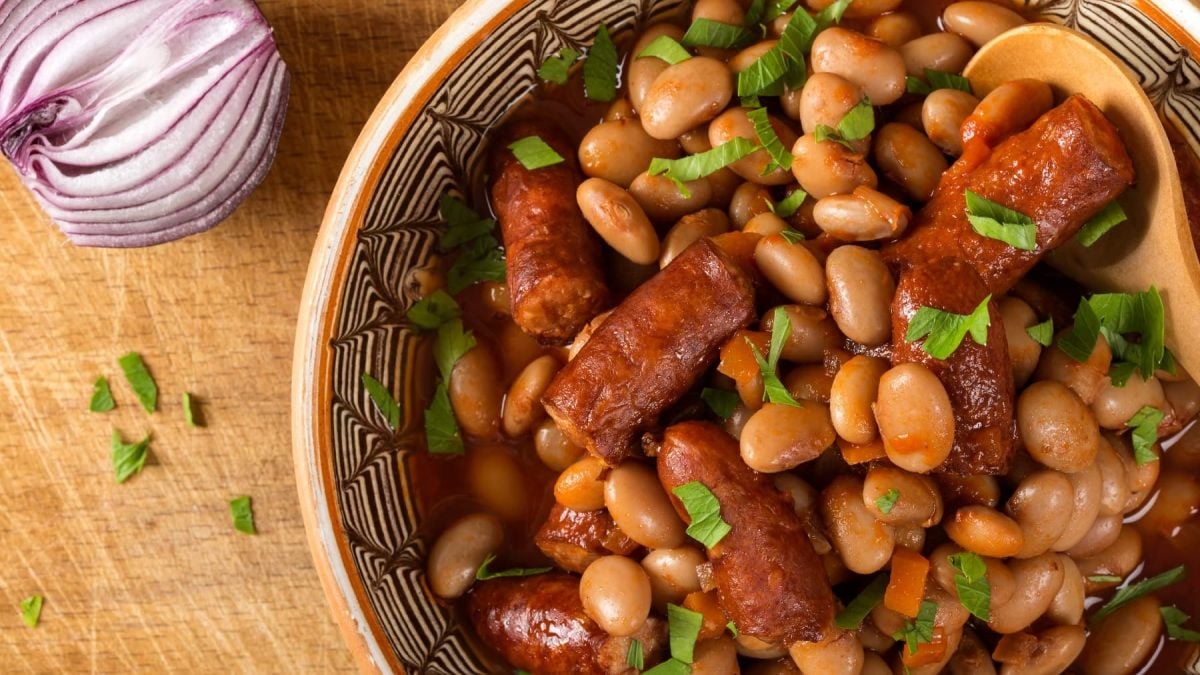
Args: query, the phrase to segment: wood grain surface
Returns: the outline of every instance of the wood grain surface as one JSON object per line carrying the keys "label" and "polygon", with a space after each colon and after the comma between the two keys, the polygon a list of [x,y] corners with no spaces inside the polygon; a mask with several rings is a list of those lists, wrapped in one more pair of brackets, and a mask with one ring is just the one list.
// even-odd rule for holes
{"label": "wood grain surface", "polygon": [[[293,77],[291,105],[274,167],[263,186],[227,221],[208,233],[156,248],[118,251],[75,248],[47,221],[6,164],[0,172],[0,624],[0,673],[343,672],[354,669],[313,570],[297,503],[289,431],[290,361],[302,282],[326,202],[361,125],[409,57],[459,3],[453,0],[264,0],[262,4]],[[114,427],[131,439],[152,433],[152,457],[143,473],[121,486],[114,482],[108,440]],[[115,358],[129,350],[141,351],[160,386],[160,410],[152,416],[142,411],[121,375]],[[248,536],[233,530],[227,500],[242,494],[252,495],[259,535]],[[87,412],[93,379],[109,376],[119,408],[105,415]],[[41,625],[29,630],[19,617],[19,599],[35,593],[46,596]],[[179,399],[185,390],[200,398],[206,428],[186,428]]]}

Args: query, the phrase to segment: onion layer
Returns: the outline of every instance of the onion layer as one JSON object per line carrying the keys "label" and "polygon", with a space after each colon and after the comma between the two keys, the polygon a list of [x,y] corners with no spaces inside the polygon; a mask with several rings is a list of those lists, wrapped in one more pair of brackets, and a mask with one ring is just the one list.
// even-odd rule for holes
{"label": "onion layer", "polygon": [[251,0],[0,0],[0,148],[45,210],[73,243],[88,246],[131,247],[162,243],[206,230],[228,216],[264,178],[274,157],[287,106],[289,75],[277,50],[270,26]]}

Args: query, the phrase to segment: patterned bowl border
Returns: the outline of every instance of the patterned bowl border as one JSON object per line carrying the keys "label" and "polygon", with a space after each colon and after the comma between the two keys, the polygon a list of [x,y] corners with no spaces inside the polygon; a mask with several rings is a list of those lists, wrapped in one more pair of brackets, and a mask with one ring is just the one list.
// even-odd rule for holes
{"label": "patterned bowl border", "polygon": [[[472,674],[490,672],[450,609],[433,601],[424,578],[424,559],[429,543],[417,531],[418,514],[405,459],[421,446],[422,424],[418,406],[405,405],[417,397],[416,340],[403,320],[404,310],[418,297],[411,273],[435,255],[437,198],[449,189],[467,193],[482,157],[478,151],[484,132],[535,86],[537,65],[565,46],[584,47],[601,21],[620,34],[677,9],[686,0],[470,0],[428,41],[386,94],[363,131],[342,172],[313,253],[301,307],[293,370],[293,439],[300,500],[318,572],[342,630],[364,672]],[[1025,3],[1049,19],[1087,32],[1111,48],[1137,73],[1152,100],[1183,133],[1194,150],[1200,150],[1200,50],[1176,20],[1193,30],[1200,25],[1200,12],[1181,0],[1162,0],[1156,5],[1118,0],[1030,0]],[[359,379],[364,370],[378,375],[399,397],[405,415],[399,432],[392,432],[375,413]]]}

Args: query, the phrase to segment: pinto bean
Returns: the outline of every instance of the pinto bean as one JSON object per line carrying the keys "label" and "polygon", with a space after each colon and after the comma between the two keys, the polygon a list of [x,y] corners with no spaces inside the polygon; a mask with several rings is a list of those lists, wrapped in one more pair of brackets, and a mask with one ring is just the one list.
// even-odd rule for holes
{"label": "pinto bean", "polygon": [[553,420],[546,419],[538,427],[534,434],[534,440],[535,450],[540,460],[549,468],[560,473],[582,456],[584,449],[572,443],[566,439]]}
{"label": "pinto bean", "polygon": [[1177,382],[1163,381],[1163,385],[1165,399],[1172,407],[1177,417],[1186,424],[1200,413],[1200,386],[1190,378],[1186,378]]}
{"label": "pinto bean", "polygon": [[642,463],[627,461],[610,471],[604,485],[604,504],[616,524],[625,534],[638,543],[653,549],[678,547],[685,542],[685,525],[676,513],[670,498],[657,479],[654,469]]}
{"label": "pinto bean", "polygon": [[735,191],[729,206],[729,212],[730,218],[735,228],[740,229],[744,228],[750,220],[761,214],[772,212],[773,202],[770,192],[763,186],[754,183],[744,182]]}
{"label": "pinto bean", "polygon": [[979,99],[970,93],[951,89],[939,89],[926,96],[921,108],[921,116],[922,126],[932,142],[948,155],[957,156],[962,154],[962,138],[960,130],[963,123],[979,104]]}
{"label": "pinto bean", "polygon": [[1137,528],[1132,525],[1125,525],[1121,529],[1116,541],[1102,552],[1076,561],[1080,573],[1085,579],[1088,593],[1094,593],[1097,589],[1116,584],[1111,582],[1094,582],[1089,579],[1095,576],[1113,576],[1124,578],[1133,572],[1142,561],[1144,551],[1142,538]]}
{"label": "pinto bean", "polygon": [[1121,516],[1099,516],[1085,535],[1078,543],[1065,553],[1076,559],[1080,559],[1099,553],[1115,542],[1122,527],[1122,521]]}
{"label": "pinto bean", "polygon": [[667,603],[680,604],[688,594],[702,590],[697,568],[707,562],[706,554],[692,546],[686,545],[673,548],[661,548],[651,551],[642,559],[641,564],[650,581],[654,605],[663,612]]}
{"label": "pinto bean", "polygon": [[833,73],[814,73],[806,82],[801,92],[798,104],[798,116],[805,134],[812,134],[816,132],[817,127],[822,125],[835,128],[847,113],[863,100],[864,94],[862,88],[846,79]]}
{"label": "pinto bean", "polygon": [[1099,513],[1101,496],[1101,474],[1094,464],[1083,470],[1068,476],[1074,489],[1074,494],[1072,514],[1067,528],[1051,549],[1057,551],[1067,551],[1085,537]]}
{"label": "pinto bean", "polygon": [[789,654],[802,673],[819,673],[831,675],[860,675],[864,666],[864,651],[861,641],[855,632],[834,627],[827,630],[827,635],[823,640],[815,642],[797,642],[789,647]]}
{"label": "pinto bean", "polygon": [[883,375],[880,382],[875,411],[880,433],[889,459],[898,466],[915,473],[927,473],[944,461],[952,449],[955,432],[953,413],[948,396],[941,382],[924,366],[914,363],[906,363],[893,368]]}
{"label": "pinto bean", "polygon": [[906,12],[894,12],[877,17],[867,25],[866,32],[868,36],[880,41],[893,48],[898,48],[902,45],[920,37],[922,30],[919,20],[913,15]]}
{"label": "pinto bean", "polygon": [[683,216],[667,233],[663,239],[659,263],[660,268],[664,268],[690,245],[703,237],[712,237],[730,230],[730,222],[724,212],[718,209],[710,208]]}
{"label": "pinto bean", "polygon": [[501,368],[494,351],[488,344],[480,341],[457,361],[450,375],[449,398],[456,418],[463,431],[470,436],[485,438],[493,437],[499,430],[503,395]]}
{"label": "pinto bean", "polygon": [[[735,106],[715,118],[708,126],[708,138],[714,148],[731,141],[735,138],[742,138],[757,143],[757,133],[753,123],[748,116],[749,109]],[[768,172],[767,168],[773,166],[773,160],[765,149],[761,149],[729,165],[729,168],[743,178],[751,182],[764,185],[784,185],[792,181],[792,175],[789,170],[777,166]],[[787,125],[774,117],[767,118],[785,148],[795,144],[797,136]]]}
{"label": "pinto bean", "polygon": [[660,139],[672,139],[716,117],[726,106],[734,94],[733,78],[729,68],[719,60],[703,56],[699,56],[671,65],[657,77],[646,92],[642,105],[639,110],[644,128],[650,136]]}
{"label": "pinto bean", "polygon": [[982,99],[979,104],[963,123],[961,130],[964,146],[975,139],[993,148],[1004,139],[1027,128],[1038,118],[1053,107],[1053,95],[1048,84],[1039,80],[1021,79],[1007,82],[999,86]]}
{"label": "pinto bean", "polygon": [[[857,0],[847,8],[845,16],[852,19],[865,19],[875,17],[893,11],[902,4],[901,0]],[[808,0],[807,5],[814,10],[822,10],[832,4],[835,0]]]}
{"label": "pinto bean", "polygon": [[504,401],[502,420],[505,434],[514,438],[526,434],[546,416],[540,401],[541,396],[560,367],[558,359],[551,355],[543,355],[528,365],[513,382]]}
{"label": "pinto bean", "polygon": [[[886,465],[879,465],[869,469],[864,480],[863,503],[876,519],[897,526],[931,527],[941,521],[943,510],[941,496],[936,484],[931,478]],[[879,508],[880,499],[886,497],[893,489],[897,495],[887,514]]]}
{"label": "pinto bean", "polygon": [[1152,533],[1165,538],[1173,537],[1185,523],[1191,521],[1200,510],[1200,478],[1189,472],[1180,472],[1168,471],[1161,476],[1157,483],[1158,497],[1136,526],[1147,535]]}
{"label": "pinto bean", "polygon": [[959,476],[951,474],[938,474],[934,476],[940,488],[948,507],[955,509],[965,505],[976,504],[994,508],[1000,503],[1000,485],[994,476],[980,475]]}
{"label": "pinto bean", "polygon": [[646,621],[652,604],[652,593],[649,579],[642,567],[636,561],[623,556],[611,555],[602,557],[591,563],[583,573],[579,582],[580,595],[585,612],[606,632],[614,636],[627,636],[636,633]]}
{"label": "pinto bean", "polygon": [[820,33],[813,43],[810,61],[814,72],[827,72],[837,74],[861,87],[874,105],[885,105],[895,102],[905,93],[905,82],[906,70],[903,58],[898,51],[879,41],[845,28],[833,27]]}
{"label": "pinto bean", "polygon": [[648,45],[660,36],[666,35],[678,41],[682,39],[685,31],[677,25],[663,22],[649,26],[641,33],[631,52],[634,57],[629,61],[627,82],[630,101],[634,109],[640,112],[644,105],[646,95],[653,83],[671,64],[658,58],[636,58]]}
{"label": "pinto bean", "polygon": [[605,507],[605,479],[607,466],[599,457],[585,456],[568,467],[560,474],[554,486],[555,499],[561,504],[575,511],[593,511]]}
{"label": "pinto bean", "polygon": [[875,188],[878,184],[878,178],[868,162],[864,152],[855,151],[833,141],[817,141],[813,134],[804,134],[792,146],[793,157],[792,172],[797,182],[813,198],[819,200],[830,196],[850,193],[860,186]]}
{"label": "pinto bean", "polygon": [[1070,556],[1060,554],[1059,559],[1064,569],[1064,582],[1047,611],[1046,617],[1062,625],[1075,625],[1081,622],[1085,606],[1086,593],[1085,588],[1085,581],[1076,564]]}
{"label": "pinto bean", "polygon": [[680,190],[676,184],[665,176],[652,176],[647,173],[640,173],[631,183],[628,192],[651,220],[661,223],[673,222],[687,215],[703,209],[712,200],[712,187],[707,177],[683,183],[686,192]]}
{"label": "pinto bean", "polygon": [[[782,359],[795,363],[822,363],[827,353],[840,347],[844,339],[835,322],[825,310],[804,305],[782,305],[791,326],[791,331],[783,346]],[[764,331],[771,332],[774,322],[774,309],[764,315],[760,323]],[[827,396],[823,402],[828,402]]]}
{"label": "pinto bean", "polygon": [[1017,421],[1026,449],[1033,458],[1044,465],[1068,473],[1073,473],[1093,464],[1099,448],[1099,433],[1095,418],[1080,398],[1065,385],[1050,380],[1033,383],[1020,395],[1017,405]]}
{"label": "pinto bean", "polygon": [[[990,588],[990,596],[989,607],[994,611],[1009,601],[1015,592],[1015,581],[1012,573],[1004,563],[994,558],[982,557],[987,569],[985,574]],[[962,548],[953,543],[947,543],[936,548],[930,555],[932,577],[945,592],[957,598],[957,584],[955,580],[959,573],[950,562],[950,556],[964,552]]]}
{"label": "pinto bean", "polygon": [[911,209],[873,188],[859,185],[851,194],[832,195],[818,200],[814,208],[813,217],[817,224],[824,232],[844,241],[864,242],[891,239],[901,236],[907,229],[912,217]]}
{"label": "pinto bean", "polygon": [[1000,300],[998,306],[1005,330],[1010,361],[1012,365],[1014,383],[1017,388],[1024,386],[1036,369],[1043,347],[1028,334],[1027,329],[1038,323],[1037,316],[1031,307],[1021,299],[1009,296]]}
{"label": "pinto bean", "polygon": [[[811,305],[823,305],[827,297],[824,267],[803,242],[792,243],[779,234],[771,234],[760,239],[755,248],[755,260],[759,269],[771,284],[793,302]],[[766,213],[754,219],[765,218]]]}
{"label": "pinto bean", "polygon": [[948,664],[946,672],[950,675],[996,675],[996,670],[988,648],[978,636],[972,630],[966,630],[958,648]]}
{"label": "pinto bean", "polygon": [[728,637],[701,640],[697,643],[694,650],[694,657],[690,671],[693,675],[723,675],[739,672],[736,644],[732,638]]}
{"label": "pinto bean", "polygon": [[1109,380],[1108,372],[1112,357],[1112,352],[1103,336],[1099,336],[1090,357],[1085,362],[1077,362],[1059,349],[1057,344],[1044,350],[1036,373],[1036,379],[1057,381],[1069,387],[1085,403],[1090,405]]}
{"label": "pinto bean", "polygon": [[1061,625],[1048,628],[1035,636],[1027,633],[1020,633],[1004,636],[996,648],[997,660],[1002,662],[1001,675],[1057,675],[1067,670],[1085,647],[1086,635],[1083,626],[1071,625]]}
{"label": "pinto bean", "polygon": [[988,42],[1008,30],[1027,22],[1020,14],[998,4],[982,1],[965,1],[951,4],[945,10],[942,18],[947,30],[962,36],[978,47]]}
{"label": "pinto bean", "polygon": [[1033,558],[1013,561],[1008,565],[1014,577],[1015,591],[1013,597],[1001,607],[992,610],[988,625],[993,631],[1003,634],[1015,633],[1025,628],[1047,611],[1061,587],[1065,575],[1061,558],[1056,553],[1046,553]]}
{"label": "pinto bean", "polygon": [[1122,387],[1116,387],[1110,382],[1103,386],[1091,404],[1091,409],[1095,419],[1102,428],[1119,431],[1126,428],[1126,423],[1144,407],[1163,408],[1166,400],[1162,384],[1153,376],[1145,380],[1135,372]]}
{"label": "pinto bean", "polygon": [[966,549],[979,554],[998,558],[1011,557],[1022,551],[1024,544],[1024,537],[1021,527],[1016,521],[993,509],[980,506],[965,506],[956,511],[951,521],[943,524],[945,532],[953,541]]}
{"label": "pinto bean", "polygon": [[488,554],[493,553],[499,548],[504,536],[503,526],[496,517],[485,513],[474,513],[458,519],[439,536],[430,550],[427,563],[427,579],[434,594],[443,599],[458,598],[466,592],[475,580],[476,572]]}
{"label": "pinto bean", "polygon": [[1090,675],[1125,675],[1135,672],[1146,660],[1157,646],[1162,630],[1162,624],[1159,601],[1153,595],[1140,598],[1117,610],[1096,625],[1087,642],[1079,661],[1080,669]]}
{"label": "pinto bean", "polygon": [[886,176],[902,186],[914,200],[923,202],[929,200],[948,166],[947,162],[941,151],[925,134],[906,124],[890,123],[885,125],[878,131],[874,145],[875,160]]}
{"label": "pinto bean", "polygon": [[891,340],[891,305],[896,288],[894,279],[877,252],[857,246],[843,246],[834,250],[826,260],[825,269],[829,295],[830,310],[839,329],[850,339],[867,346],[879,346]]}
{"label": "pinto bean", "polygon": [[1020,558],[1030,558],[1048,551],[1068,528],[1073,508],[1074,488],[1067,475],[1055,471],[1043,470],[1034,472],[1022,479],[1006,505],[1006,511],[1021,527],[1024,540],[1022,550],[1015,555]]}
{"label": "pinto bean", "polygon": [[529,513],[529,493],[522,470],[508,448],[501,446],[480,445],[471,448],[468,453],[467,482],[474,497],[489,510],[505,520],[518,521]]}
{"label": "pinto bean", "polygon": [[619,186],[601,178],[588,178],[577,189],[577,202],[586,219],[603,239],[620,254],[632,262],[644,265],[657,261],[660,247],[657,234],[647,215],[638,202],[630,193]]}
{"label": "pinto bean", "polygon": [[878,520],[863,503],[863,482],[856,477],[844,474],[836,477],[821,494],[821,514],[828,531],[830,540],[846,567],[857,574],[868,574],[878,571],[889,561],[895,546],[895,535],[891,526]]}
{"label": "pinto bean", "polygon": [[750,418],[743,431],[740,441],[741,456],[749,467],[765,473],[774,473],[791,469],[803,463],[813,460],[834,442],[835,434],[830,420],[828,407],[819,402],[805,401],[799,407],[770,403],[766,404]]}
{"label": "pinto bean", "polygon": [[741,4],[736,0],[696,0],[692,12],[692,21],[703,19],[739,26],[743,25],[746,20],[744,11]]}
{"label": "pinto bean", "polygon": [[648,170],[652,159],[657,158],[676,159],[680,154],[678,144],[673,140],[658,140],[648,135],[638,119],[624,119],[616,121],[604,122],[590,129],[580,143],[578,152],[581,170],[588,176],[605,179],[626,189],[638,175]]}
{"label": "pinto bean", "polygon": [[788,229],[789,225],[785,220],[773,213],[768,212],[759,214],[750,219],[743,228],[743,232],[756,234],[764,238],[781,233]]}
{"label": "pinto bean", "polygon": [[879,380],[889,367],[887,360],[861,355],[848,360],[837,372],[833,379],[830,392],[830,409],[833,425],[839,436],[852,443],[859,444],[869,443],[878,437],[878,428],[873,409],[879,388]]}
{"label": "pinto bean", "polygon": [[924,77],[926,69],[949,73],[960,73],[975,52],[967,41],[955,33],[941,32],[921,36],[899,47],[899,51],[904,60],[908,75],[918,77]]}

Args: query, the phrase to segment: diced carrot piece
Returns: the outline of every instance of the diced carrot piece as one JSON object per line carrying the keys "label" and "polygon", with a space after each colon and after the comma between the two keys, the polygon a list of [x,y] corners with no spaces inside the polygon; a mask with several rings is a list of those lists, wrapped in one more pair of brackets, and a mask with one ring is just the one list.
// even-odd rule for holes
{"label": "diced carrot piece", "polygon": [[845,462],[850,465],[856,465],[884,458],[886,453],[881,439],[877,438],[867,444],[853,444],[838,436],[837,442]]}
{"label": "diced carrot piece", "polygon": [[915,618],[918,614],[924,596],[927,577],[931,562],[920,554],[905,548],[898,548],[894,551],[891,561],[891,574],[884,598],[884,606],[911,618]]}
{"label": "diced carrot piece", "polygon": [[758,242],[762,237],[758,234],[749,232],[735,231],[721,234],[713,237],[712,241],[736,262],[751,279],[757,285],[761,284],[764,280],[755,260],[754,253]]}
{"label": "diced carrot piece", "polygon": [[720,605],[716,591],[702,592],[698,591],[687,594],[683,602],[683,607],[692,611],[700,613],[703,617],[703,621],[698,640],[718,638],[725,632],[728,621],[723,610]]}
{"label": "diced carrot piece", "polygon": [[910,653],[906,644],[901,643],[902,663],[907,667],[914,667],[940,663],[946,657],[947,647],[947,641],[943,629],[936,626],[933,631],[933,637],[932,641],[918,644],[916,653]]}
{"label": "diced carrot piece", "polygon": [[717,371],[734,380],[740,397],[747,406],[756,410],[762,406],[763,386],[761,371],[748,342],[753,344],[765,359],[769,351],[770,334],[759,331],[738,330],[721,348]]}

